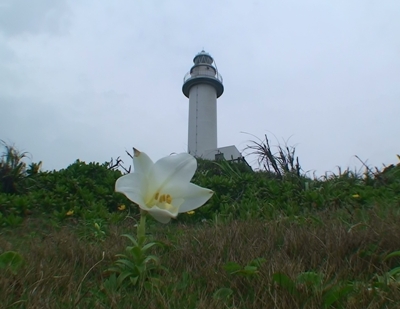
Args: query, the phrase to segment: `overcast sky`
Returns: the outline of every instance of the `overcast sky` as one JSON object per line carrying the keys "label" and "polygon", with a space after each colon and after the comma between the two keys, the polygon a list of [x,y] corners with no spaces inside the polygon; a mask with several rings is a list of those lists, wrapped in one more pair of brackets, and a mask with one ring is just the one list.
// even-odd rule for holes
{"label": "overcast sky", "polygon": [[42,161],[45,169],[63,169],[76,160],[103,162],[117,156],[127,159],[125,152],[133,146],[147,153],[155,160],[174,152],[187,152],[188,100],[181,91],[184,76],[193,64],[192,59],[203,48],[213,56],[224,79],[225,92],[218,100],[218,146],[235,145],[241,152],[252,138],[243,131],[260,138],[269,133],[272,145],[289,139],[288,145],[295,145],[303,169],[318,172],[337,171],[336,166],[351,167],[360,166],[355,154],[372,166],[396,163],[400,148],[400,0],[333,0],[329,1],[267,0],[252,1],[126,0],[111,1],[89,0],[0,0],[0,139],[31,153],[34,162]]}

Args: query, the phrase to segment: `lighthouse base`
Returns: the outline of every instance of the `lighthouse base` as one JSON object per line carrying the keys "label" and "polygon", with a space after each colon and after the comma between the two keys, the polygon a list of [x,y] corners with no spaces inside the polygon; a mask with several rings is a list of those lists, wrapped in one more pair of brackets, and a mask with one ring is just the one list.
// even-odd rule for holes
{"label": "lighthouse base", "polygon": [[201,157],[202,159],[213,160],[225,160],[230,161],[235,160],[241,160],[243,157],[237,148],[233,145],[229,146],[221,147],[204,151]]}

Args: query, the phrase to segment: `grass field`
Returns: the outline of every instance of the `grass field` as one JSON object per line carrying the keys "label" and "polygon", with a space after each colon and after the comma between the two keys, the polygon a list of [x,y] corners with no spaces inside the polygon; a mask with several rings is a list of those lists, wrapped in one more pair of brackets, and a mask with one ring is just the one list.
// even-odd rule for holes
{"label": "grass field", "polygon": [[[3,184],[0,194],[0,308],[178,308],[190,309],[229,308],[319,308],[400,308],[400,164],[375,173],[368,169],[362,176],[347,170],[321,179],[312,179],[300,174],[298,167],[255,173],[239,165],[201,162],[193,182],[216,191],[215,195],[208,203],[191,214],[182,214],[170,224],[164,225],[149,219],[146,230],[146,243],[138,249],[123,234],[136,235],[136,225],[140,217],[137,207],[120,194],[113,193],[115,180],[122,174],[106,164],[88,164],[78,161],[62,171],[40,172],[37,165],[29,167],[7,163],[4,157],[0,165],[0,174]],[[119,264],[119,273],[114,271],[120,254],[125,254],[126,264]],[[145,244],[159,240],[159,245],[144,250]]]}
{"label": "grass field", "polygon": [[[383,276],[391,269],[399,265],[399,259],[383,261],[384,255],[400,249],[400,227],[398,214],[390,214],[382,220],[371,209],[363,223],[350,226],[327,213],[321,214],[319,220],[303,218],[283,218],[273,221],[236,221],[221,223],[213,222],[191,225],[174,224],[166,227],[154,224],[150,229],[153,237],[164,242],[167,248],[157,251],[163,265],[169,270],[158,272],[162,284],[150,288],[129,286],[118,289],[105,285],[107,274],[103,271],[113,262],[115,254],[123,252],[127,242],[120,234],[135,232],[129,220],[108,227],[107,235],[100,241],[95,241],[92,235],[86,235],[79,223],[67,222],[62,226],[54,228],[39,220],[28,220],[16,228],[3,230],[0,239],[0,249],[18,251],[24,258],[25,264],[19,273],[3,272],[0,282],[0,296],[3,308],[317,308],[323,308],[326,293],[342,287],[351,286],[351,291],[328,308],[398,308],[400,301],[400,290],[397,282],[379,285],[379,276]],[[321,282],[295,283],[295,292],[273,280],[273,274],[282,273],[293,279],[304,272],[313,272],[320,275]],[[230,261],[244,267],[256,258],[266,258],[256,271],[247,275],[231,274],[223,267]]]}

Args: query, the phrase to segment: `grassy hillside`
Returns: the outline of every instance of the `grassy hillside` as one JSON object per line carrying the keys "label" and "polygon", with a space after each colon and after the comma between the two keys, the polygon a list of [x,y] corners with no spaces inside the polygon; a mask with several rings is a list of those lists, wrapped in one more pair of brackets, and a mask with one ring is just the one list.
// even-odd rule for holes
{"label": "grassy hillside", "polygon": [[[400,164],[380,171],[367,168],[361,175],[348,170],[317,179],[304,176],[291,148],[274,156],[267,144],[261,144],[263,171],[253,172],[246,164],[201,161],[192,182],[215,191],[211,200],[193,213],[181,215],[168,226],[149,219],[147,229],[147,239],[162,242],[145,252],[143,257],[155,257],[139,263],[131,241],[121,234],[136,235],[136,225],[139,219],[139,208],[114,190],[115,181],[123,173],[110,163],[88,163],[77,161],[61,171],[40,172],[40,164],[24,165],[23,154],[8,145],[0,162],[0,299],[2,308],[267,308],[400,308]],[[116,267],[119,253],[129,261],[136,261],[141,276],[135,281],[128,264],[121,271],[127,273],[127,280],[120,280],[110,268]]]}

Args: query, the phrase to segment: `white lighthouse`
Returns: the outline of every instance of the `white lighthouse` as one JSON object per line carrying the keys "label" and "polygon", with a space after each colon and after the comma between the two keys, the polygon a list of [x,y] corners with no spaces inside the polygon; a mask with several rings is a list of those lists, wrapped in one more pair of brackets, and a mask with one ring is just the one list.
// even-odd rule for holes
{"label": "white lighthouse", "polygon": [[217,148],[217,98],[221,96],[224,90],[222,82],[222,78],[213,64],[214,62],[213,58],[203,50],[195,56],[193,60],[194,64],[190,71],[185,75],[182,90],[185,96],[189,98],[189,117],[188,140],[188,153],[198,157],[204,157],[207,151]]}
{"label": "white lighthouse", "polygon": [[193,60],[194,64],[184,78],[182,90],[185,96],[189,98],[188,147],[188,153],[196,157],[213,160],[220,158],[224,158],[228,160],[234,160],[242,157],[240,153],[235,146],[230,146],[218,148],[217,139],[217,100],[224,92],[223,80],[217,69],[214,60],[211,56],[203,50],[195,56]]}

